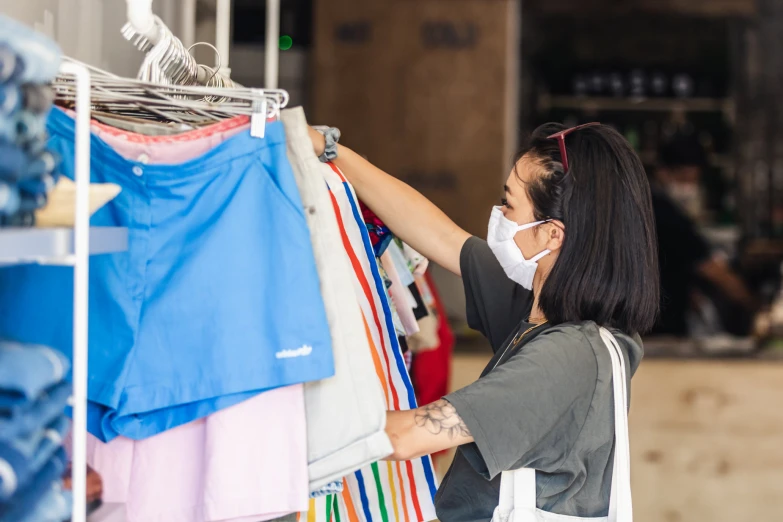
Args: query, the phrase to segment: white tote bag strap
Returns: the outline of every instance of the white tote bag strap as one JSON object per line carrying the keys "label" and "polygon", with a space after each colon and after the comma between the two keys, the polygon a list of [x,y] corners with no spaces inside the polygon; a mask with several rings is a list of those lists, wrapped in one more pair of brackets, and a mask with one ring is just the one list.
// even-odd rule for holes
{"label": "white tote bag strap", "polygon": [[514,471],[505,471],[501,473],[501,479],[499,499],[497,510],[507,516],[514,508]]}
{"label": "white tote bag strap", "polygon": [[536,522],[536,477],[534,469],[517,469],[519,470],[502,472],[498,507],[493,516],[493,522]]}
{"label": "white tote bag strap", "polygon": [[633,518],[631,489],[630,484],[630,449],[628,431],[628,402],[626,385],[627,381],[623,353],[613,335],[606,329],[602,327],[599,332],[609,352],[612,363],[612,377],[614,401],[615,448],[608,522],[632,522]]}
{"label": "white tote bag strap", "polygon": [[534,511],[536,508],[536,473],[534,469],[526,468],[514,471],[514,497],[515,507]]}

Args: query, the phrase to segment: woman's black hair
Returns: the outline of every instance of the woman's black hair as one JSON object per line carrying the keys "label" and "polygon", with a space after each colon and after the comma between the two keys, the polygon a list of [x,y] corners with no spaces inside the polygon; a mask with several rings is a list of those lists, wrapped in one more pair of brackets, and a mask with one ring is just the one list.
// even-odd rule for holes
{"label": "woman's black hair", "polygon": [[614,327],[628,333],[645,333],[652,328],[659,310],[659,280],[657,244],[650,189],[642,162],[626,139],[611,127],[603,125],[584,128],[567,135],[565,139],[570,171],[564,173],[557,140],[546,137],[564,129],[563,125],[550,123],[541,126],[535,130],[527,147],[520,152],[518,159],[524,155],[542,168],[544,172],[534,180],[525,182],[536,220],[555,219],[565,224],[564,241],[558,257],[546,279],[539,297],[539,307],[552,324],[591,320],[601,325]]}

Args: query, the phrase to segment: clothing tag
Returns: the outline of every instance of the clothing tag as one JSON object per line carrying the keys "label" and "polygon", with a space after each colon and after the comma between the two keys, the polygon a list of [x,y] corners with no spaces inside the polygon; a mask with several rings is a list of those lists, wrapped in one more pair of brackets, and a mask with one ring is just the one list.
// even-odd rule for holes
{"label": "clothing tag", "polygon": [[265,130],[267,111],[267,100],[262,90],[253,90],[261,98],[253,102],[253,111],[251,117],[251,126],[250,130],[251,136],[258,138],[263,138],[265,135]]}

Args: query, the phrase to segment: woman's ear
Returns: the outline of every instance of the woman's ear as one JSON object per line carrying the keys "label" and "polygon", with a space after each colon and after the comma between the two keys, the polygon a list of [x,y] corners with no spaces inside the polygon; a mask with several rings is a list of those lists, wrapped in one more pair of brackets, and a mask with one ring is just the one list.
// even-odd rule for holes
{"label": "woman's ear", "polygon": [[546,249],[550,250],[551,252],[556,253],[562,248],[565,236],[565,228],[562,222],[557,220],[553,220],[546,224],[548,225],[546,229],[547,238]]}

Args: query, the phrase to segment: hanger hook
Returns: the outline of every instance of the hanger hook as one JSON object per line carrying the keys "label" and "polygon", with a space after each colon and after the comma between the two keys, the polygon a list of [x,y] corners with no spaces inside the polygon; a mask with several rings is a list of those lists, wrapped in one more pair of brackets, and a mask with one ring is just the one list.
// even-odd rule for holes
{"label": "hanger hook", "polygon": [[210,47],[215,53],[217,61],[212,77],[210,77],[207,83],[213,79],[217,75],[220,70],[222,66],[222,61],[221,56],[219,50],[215,46],[210,43],[206,42],[196,42],[186,49],[190,53],[193,48],[197,46],[202,45]]}

